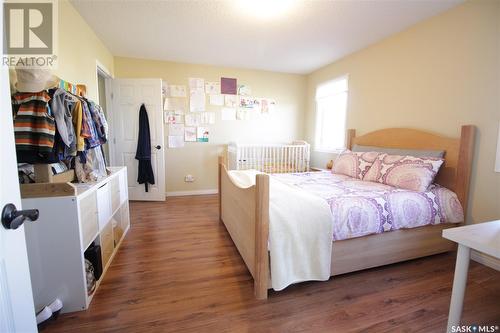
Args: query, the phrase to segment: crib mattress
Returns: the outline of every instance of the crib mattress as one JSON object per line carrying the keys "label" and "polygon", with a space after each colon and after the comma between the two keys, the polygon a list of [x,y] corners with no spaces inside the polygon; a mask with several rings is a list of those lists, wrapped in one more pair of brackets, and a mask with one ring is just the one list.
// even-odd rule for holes
{"label": "crib mattress", "polygon": [[333,240],[341,240],[401,229],[444,223],[461,223],[464,219],[463,210],[455,193],[448,189],[436,184],[431,185],[426,192],[418,192],[401,189],[378,183],[368,182],[342,175],[338,175],[325,171],[323,172],[283,173],[271,175],[274,179],[321,197],[327,201],[332,212],[333,234]]}

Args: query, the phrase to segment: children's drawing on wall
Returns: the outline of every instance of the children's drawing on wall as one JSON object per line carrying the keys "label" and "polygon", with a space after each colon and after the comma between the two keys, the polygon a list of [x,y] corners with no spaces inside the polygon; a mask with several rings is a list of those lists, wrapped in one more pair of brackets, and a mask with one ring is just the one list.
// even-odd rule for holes
{"label": "children's drawing on wall", "polygon": [[221,93],[221,83],[219,82],[206,82],[205,85],[205,93],[211,95],[217,95]]}
{"label": "children's drawing on wall", "polygon": [[200,125],[199,121],[199,117],[195,114],[186,114],[185,119],[185,124],[186,126],[190,126],[195,127]]}
{"label": "children's drawing on wall", "polygon": [[205,82],[203,78],[190,78],[188,79],[189,83],[189,87],[190,91],[200,91],[204,92],[205,86],[204,82]]}
{"label": "children's drawing on wall", "polygon": [[162,96],[165,97],[169,96],[169,86],[167,82],[163,80],[162,81]]}
{"label": "children's drawing on wall", "polygon": [[184,137],[182,136],[173,136],[169,135],[168,138],[168,147],[171,148],[179,148],[184,147],[185,143],[184,142]]}
{"label": "children's drawing on wall", "polygon": [[250,96],[252,93],[251,87],[247,85],[243,84],[239,84],[238,87],[238,95],[243,96]]}
{"label": "children's drawing on wall", "polygon": [[266,98],[264,98],[260,100],[260,109],[262,114],[268,114],[274,111],[276,104],[275,100]]}
{"label": "children's drawing on wall", "polygon": [[236,95],[225,95],[225,105],[226,107],[230,107],[232,108],[237,107],[238,101],[238,99]]}
{"label": "children's drawing on wall", "polygon": [[164,104],[164,110],[167,111],[175,111],[176,114],[181,114],[185,112],[186,108],[186,100],[183,98],[166,98]]}
{"label": "children's drawing on wall", "polygon": [[209,95],[209,101],[210,105],[217,106],[224,106],[225,98],[224,100],[224,95],[218,94],[211,94],[213,95]]}
{"label": "children's drawing on wall", "polygon": [[236,95],[237,93],[237,79],[233,78],[226,78],[222,77],[221,80],[221,93],[223,94]]}
{"label": "children's drawing on wall", "polygon": [[196,142],[197,140],[197,131],[196,127],[185,127],[184,130],[184,140],[187,142]]}
{"label": "children's drawing on wall", "polygon": [[201,90],[190,90],[190,111],[193,112],[201,112],[205,111],[205,107],[206,97],[203,91]]}
{"label": "children's drawing on wall", "polygon": [[208,142],[209,140],[209,128],[207,127],[197,127],[197,141],[200,142]]}
{"label": "children's drawing on wall", "polygon": [[243,108],[247,108],[252,109],[260,104],[259,100],[252,97],[248,97],[240,96],[239,99],[239,107]]}
{"label": "children's drawing on wall", "polygon": [[165,120],[165,123],[172,124],[176,124],[183,123],[182,115],[176,113],[172,111],[166,111],[164,116]]}
{"label": "children's drawing on wall", "polygon": [[239,120],[250,120],[250,113],[248,109],[242,108],[238,108],[236,112],[236,119]]}
{"label": "children's drawing on wall", "polygon": [[215,124],[215,113],[213,112],[205,112],[199,114],[199,123],[202,124]]}
{"label": "children's drawing on wall", "polygon": [[187,97],[186,88],[186,86],[184,85],[170,85],[168,89],[168,91],[167,96],[180,98],[184,98]]}
{"label": "children's drawing on wall", "polygon": [[171,136],[183,136],[184,134],[184,124],[169,124],[168,130],[169,128],[169,133],[167,133]]}
{"label": "children's drawing on wall", "polygon": [[256,111],[260,111],[260,101],[262,101],[258,98],[250,97],[240,96],[240,102],[239,107],[242,108],[248,109],[252,109]]}

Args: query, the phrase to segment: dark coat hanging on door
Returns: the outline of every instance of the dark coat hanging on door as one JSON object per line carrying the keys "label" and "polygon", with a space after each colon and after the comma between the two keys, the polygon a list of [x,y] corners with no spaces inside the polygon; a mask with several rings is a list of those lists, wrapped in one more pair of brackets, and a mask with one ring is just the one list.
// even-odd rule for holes
{"label": "dark coat hanging on door", "polygon": [[151,163],[151,145],[150,132],[149,121],[146,109],[143,103],[140,108],[139,117],[139,131],[137,147],[135,159],[139,160],[138,174],[138,178],[137,180],[139,184],[145,184],[145,191],[148,192],[148,184],[155,184],[154,174]]}

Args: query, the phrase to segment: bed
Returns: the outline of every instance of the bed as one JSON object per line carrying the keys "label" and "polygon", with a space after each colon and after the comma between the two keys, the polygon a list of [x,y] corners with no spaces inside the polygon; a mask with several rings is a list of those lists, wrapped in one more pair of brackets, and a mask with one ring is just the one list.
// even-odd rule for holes
{"label": "bed", "polygon": [[[270,176],[266,174],[257,174],[255,180],[255,185],[245,188],[238,186],[230,176],[225,166],[224,158],[219,158],[219,209],[220,219],[224,224],[254,280],[254,294],[257,299],[266,299],[271,285],[269,249],[269,225],[270,197],[269,188]],[[455,245],[441,237],[442,230],[459,225],[461,223],[447,224],[442,223],[408,229],[402,229],[354,238],[335,240],[332,245],[331,266],[330,276],[333,276],[453,250]],[[347,149],[355,144],[359,145],[391,148],[445,150],[444,163],[435,179],[435,183],[453,191],[458,199],[466,216],[467,201],[473,150],[475,128],[471,124],[461,127],[461,134],[459,138],[449,138],[420,130],[399,128],[383,129],[356,137],[354,129],[347,132]]]}

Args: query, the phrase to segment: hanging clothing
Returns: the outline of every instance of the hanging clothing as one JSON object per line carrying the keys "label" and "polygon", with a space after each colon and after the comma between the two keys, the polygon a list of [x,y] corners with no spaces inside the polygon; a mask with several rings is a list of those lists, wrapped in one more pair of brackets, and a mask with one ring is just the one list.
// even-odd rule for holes
{"label": "hanging clothing", "polygon": [[[12,105],[15,135],[17,159],[19,163],[46,164],[62,161],[70,168],[75,168],[78,182],[86,182],[97,181],[107,176],[105,161],[102,146],[108,139],[108,125],[102,108],[98,105],[84,97],[78,96],[64,88],[68,86],[67,82],[59,81],[61,88],[49,88],[39,91],[35,89],[38,74],[33,72],[34,77],[30,77],[25,80],[25,88],[30,82],[32,89],[12,95]],[[56,87],[54,83],[49,87]]]}
{"label": "hanging clothing", "polygon": [[94,120],[90,111],[90,107],[88,102],[85,98],[81,98],[83,113],[82,130],[81,134],[85,139],[85,149],[89,149],[94,148],[101,145],[101,143],[99,140]]}
{"label": "hanging clothing", "polygon": [[60,138],[64,144],[60,149],[63,158],[74,156],[76,156],[77,142],[77,138],[75,134],[75,129],[73,125],[72,112],[75,102],[75,98],[71,95],[62,89],[58,88],[53,91],[52,98],[49,103],[57,125],[57,131],[60,136]]}
{"label": "hanging clothing", "polygon": [[79,100],[77,100],[73,108],[72,113],[73,124],[75,129],[75,133],[77,141],[76,145],[78,153],[79,152],[81,152],[85,150],[85,143],[84,138],[82,135],[83,112],[82,106],[82,102]]}
{"label": "hanging clothing", "polygon": [[17,93],[12,96],[12,102],[14,114],[14,122],[15,140],[18,163],[52,163],[58,161],[57,154],[54,155],[54,146],[56,126],[55,120],[50,114],[49,102],[50,98],[49,94],[45,91],[34,93]]}
{"label": "hanging clothing", "polygon": [[82,183],[98,181],[102,179],[107,176],[106,168],[104,158],[102,152],[101,147],[98,147],[89,149],[84,153],[78,153],[80,154],[75,160],[75,170],[76,176],[78,181]]}
{"label": "hanging clothing", "polygon": [[92,119],[94,123],[98,139],[101,145],[107,142],[108,125],[104,116],[104,113],[101,107],[97,104],[89,100],[88,106],[89,104],[89,109]]}
{"label": "hanging clothing", "polygon": [[145,184],[145,191],[148,192],[148,184],[155,184],[154,174],[152,169],[151,160],[151,145],[150,132],[149,121],[146,109],[143,103],[140,108],[139,117],[139,131],[137,147],[135,159],[139,161],[138,173],[138,177],[137,182],[140,184]]}

